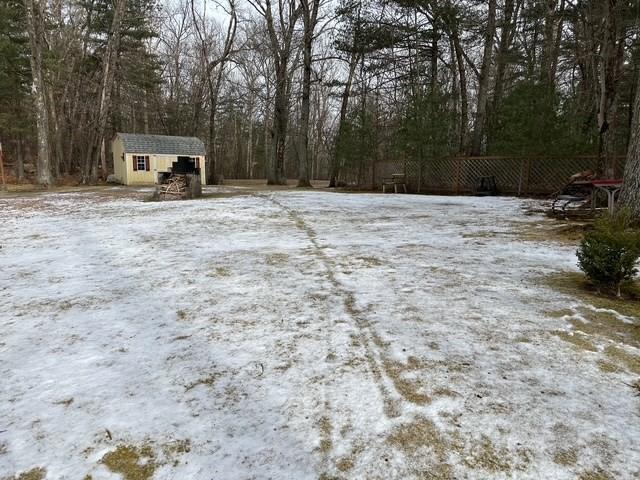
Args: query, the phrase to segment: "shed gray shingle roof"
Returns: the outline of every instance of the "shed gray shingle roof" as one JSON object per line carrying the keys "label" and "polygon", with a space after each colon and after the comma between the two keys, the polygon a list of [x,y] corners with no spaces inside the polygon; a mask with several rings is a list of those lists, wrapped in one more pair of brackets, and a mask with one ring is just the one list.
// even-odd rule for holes
{"label": "shed gray shingle roof", "polygon": [[132,134],[130,133],[117,133],[116,135],[122,139],[125,152],[142,154],[187,155],[206,155],[206,150],[204,144],[201,140],[195,137],[168,136],[162,135]]}

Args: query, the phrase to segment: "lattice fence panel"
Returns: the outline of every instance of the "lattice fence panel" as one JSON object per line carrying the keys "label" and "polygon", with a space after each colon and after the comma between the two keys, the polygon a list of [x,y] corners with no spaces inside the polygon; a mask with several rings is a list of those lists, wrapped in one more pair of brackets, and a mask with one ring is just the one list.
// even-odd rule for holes
{"label": "lattice fence panel", "polygon": [[423,163],[422,183],[421,189],[427,191],[442,192],[455,192],[456,184],[457,164],[455,159],[451,158],[441,158],[437,159],[429,159]]}
{"label": "lattice fence panel", "polygon": [[[426,159],[421,164],[417,161],[408,161],[405,166],[408,183],[411,191],[454,193],[468,193],[474,190],[480,177],[494,176],[500,192],[507,194],[525,194],[547,195],[556,191],[565,185],[571,175],[582,171],[595,169],[597,159],[593,156],[559,157],[457,157],[437,159]],[[618,156],[611,160],[617,177],[621,178],[624,167],[624,156]],[[399,173],[403,171],[399,165],[392,173]]]}
{"label": "lattice fence panel", "polygon": [[457,159],[460,163],[460,170],[459,191],[464,192],[473,191],[477,186],[479,177],[495,177],[496,183],[500,191],[504,193],[517,193],[519,188],[523,172],[524,165],[523,161],[517,160],[512,158],[498,157],[473,157]]}
{"label": "lattice fence panel", "polygon": [[550,194],[562,188],[567,182],[571,175],[588,170],[594,170],[596,167],[596,159],[593,157],[559,157],[555,158],[539,158],[531,159],[525,182],[526,187],[523,193],[538,194]]}

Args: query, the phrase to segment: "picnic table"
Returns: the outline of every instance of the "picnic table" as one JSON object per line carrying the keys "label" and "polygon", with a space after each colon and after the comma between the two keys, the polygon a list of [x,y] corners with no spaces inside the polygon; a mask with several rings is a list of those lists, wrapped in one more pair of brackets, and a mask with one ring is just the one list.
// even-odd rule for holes
{"label": "picnic table", "polygon": [[615,208],[615,202],[616,196],[621,189],[623,183],[623,179],[603,179],[599,180],[595,180],[591,181],[592,186],[594,187],[596,191],[602,191],[606,193],[607,197],[607,203],[609,212],[613,215]]}
{"label": "picnic table", "polygon": [[615,204],[616,196],[619,192],[623,183],[622,179],[589,179],[585,180],[578,180],[572,181],[564,187],[562,191],[557,194],[552,205],[552,210],[553,214],[560,213],[565,216],[572,211],[574,215],[580,213],[592,215],[596,208],[596,194],[600,191],[604,192],[607,196],[607,206],[610,213],[615,212]]}
{"label": "picnic table", "polygon": [[388,186],[393,187],[394,193],[398,193],[399,187],[402,187],[403,192],[407,194],[406,181],[406,175],[402,173],[391,174],[391,176],[383,179],[382,185],[383,193],[386,193],[386,187]]}

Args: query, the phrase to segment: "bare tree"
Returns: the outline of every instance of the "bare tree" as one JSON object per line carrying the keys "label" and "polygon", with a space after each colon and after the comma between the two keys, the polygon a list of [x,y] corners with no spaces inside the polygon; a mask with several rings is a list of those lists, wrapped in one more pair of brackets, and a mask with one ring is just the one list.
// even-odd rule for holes
{"label": "bare tree", "polygon": [[120,46],[121,33],[121,26],[127,3],[126,0],[116,0],[110,31],[102,66],[100,95],[98,107],[97,117],[90,147],[88,159],[83,176],[83,182],[88,183],[93,183],[97,181],[97,169],[104,143],[108,118],[110,114],[112,102],[112,95],[114,82],[117,57]]}
{"label": "bare tree", "polygon": [[216,138],[216,117],[218,106],[218,99],[226,65],[232,53],[236,36],[238,20],[235,0],[227,0],[227,6],[226,13],[230,16],[221,51],[217,56],[213,51],[212,39],[207,36],[206,14],[197,14],[193,0],[191,0],[191,8],[194,24],[200,43],[202,59],[205,66],[205,78],[207,86],[209,105],[209,123],[207,149],[207,167],[208,183],[215,184],[219,181],[216,170],[216,152],[215,148]]}
{"label": "bare tree", "polygon": [[480,70],[477,105],[471,150],[471,155],[479,155],[481,154],[484,129],[486,122],[487,107],[489,94],[490,72],[492,64],[492,56],[494,44],[494,37],[496,29],[496,0],[489,0],[487,22],[484,41],[484,50],[482,64]]}
{"label": "bare tree", "polygon": [[36,119],[38,152],[37,163],[37,179],[38,183],[47,187],[53,184],[50,161],[49,140],[50,130],[47,103],[48,103],[45,78],[44,55],[46,45],[44,25],[45,21],[45,9],[41,0],[24,0],[27,13],[27,24],[31,54],[30,59],[33,79],[32,92],[34,98]]}
{"label": "bare tree", "polygon": [[635,221],[640,223],[640,75],[639,75],[636,89],[633,113],[633,118],[631,130],[631,136],[628,149],[624,175],[624,181],[620,199],[621,205],[629,209],[633,216]]}
{"label": "bare tree", "polygon": [[309,166],[308,158],[309,150],[309,129],[311,86],[312,62],[313,45],[315,30],[318,20],[318,13],[320,0],[301,0],[302,14],[304,28],[303,39],[303,68],[302,91],[301,118],[300,126],[301,132],[298,150],[299,161],[298,170],[298,187],[310,187]]}
{"label": "bare tree", "polygon": [[[248,0],[257,12],[265,19],[267,27],[269,48],[274,61],[275,69],[275,89],[272,136],[273,142],[272,162],[267,169],[267,184],[272,185],[279,185],[286,184],[286,176],[284,171],[286,142],[288,129],[290,98],[290,83],[291,73],[292,47],[296,24],[302,10],[296,0],[278,0],[277,11],[274,11],[271,0]],[[274,12],[277,16],[278,20],[274,20]]]}

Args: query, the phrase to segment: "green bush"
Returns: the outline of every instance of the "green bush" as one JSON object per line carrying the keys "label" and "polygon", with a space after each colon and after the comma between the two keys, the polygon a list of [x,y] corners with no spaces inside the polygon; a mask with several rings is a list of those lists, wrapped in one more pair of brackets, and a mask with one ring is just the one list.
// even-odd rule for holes
{"label": "green bush", "polygon": [[579,267],[596,286],[615,293],[620,297],[620,288],[624,282],[632,280],[638,271],[637,264],[640,257],[640,231],[632,226],[631,217],[627,212],[622,211],[614,215],[606,215],[595,222],[594,229],[586,233],[577,253]]}

